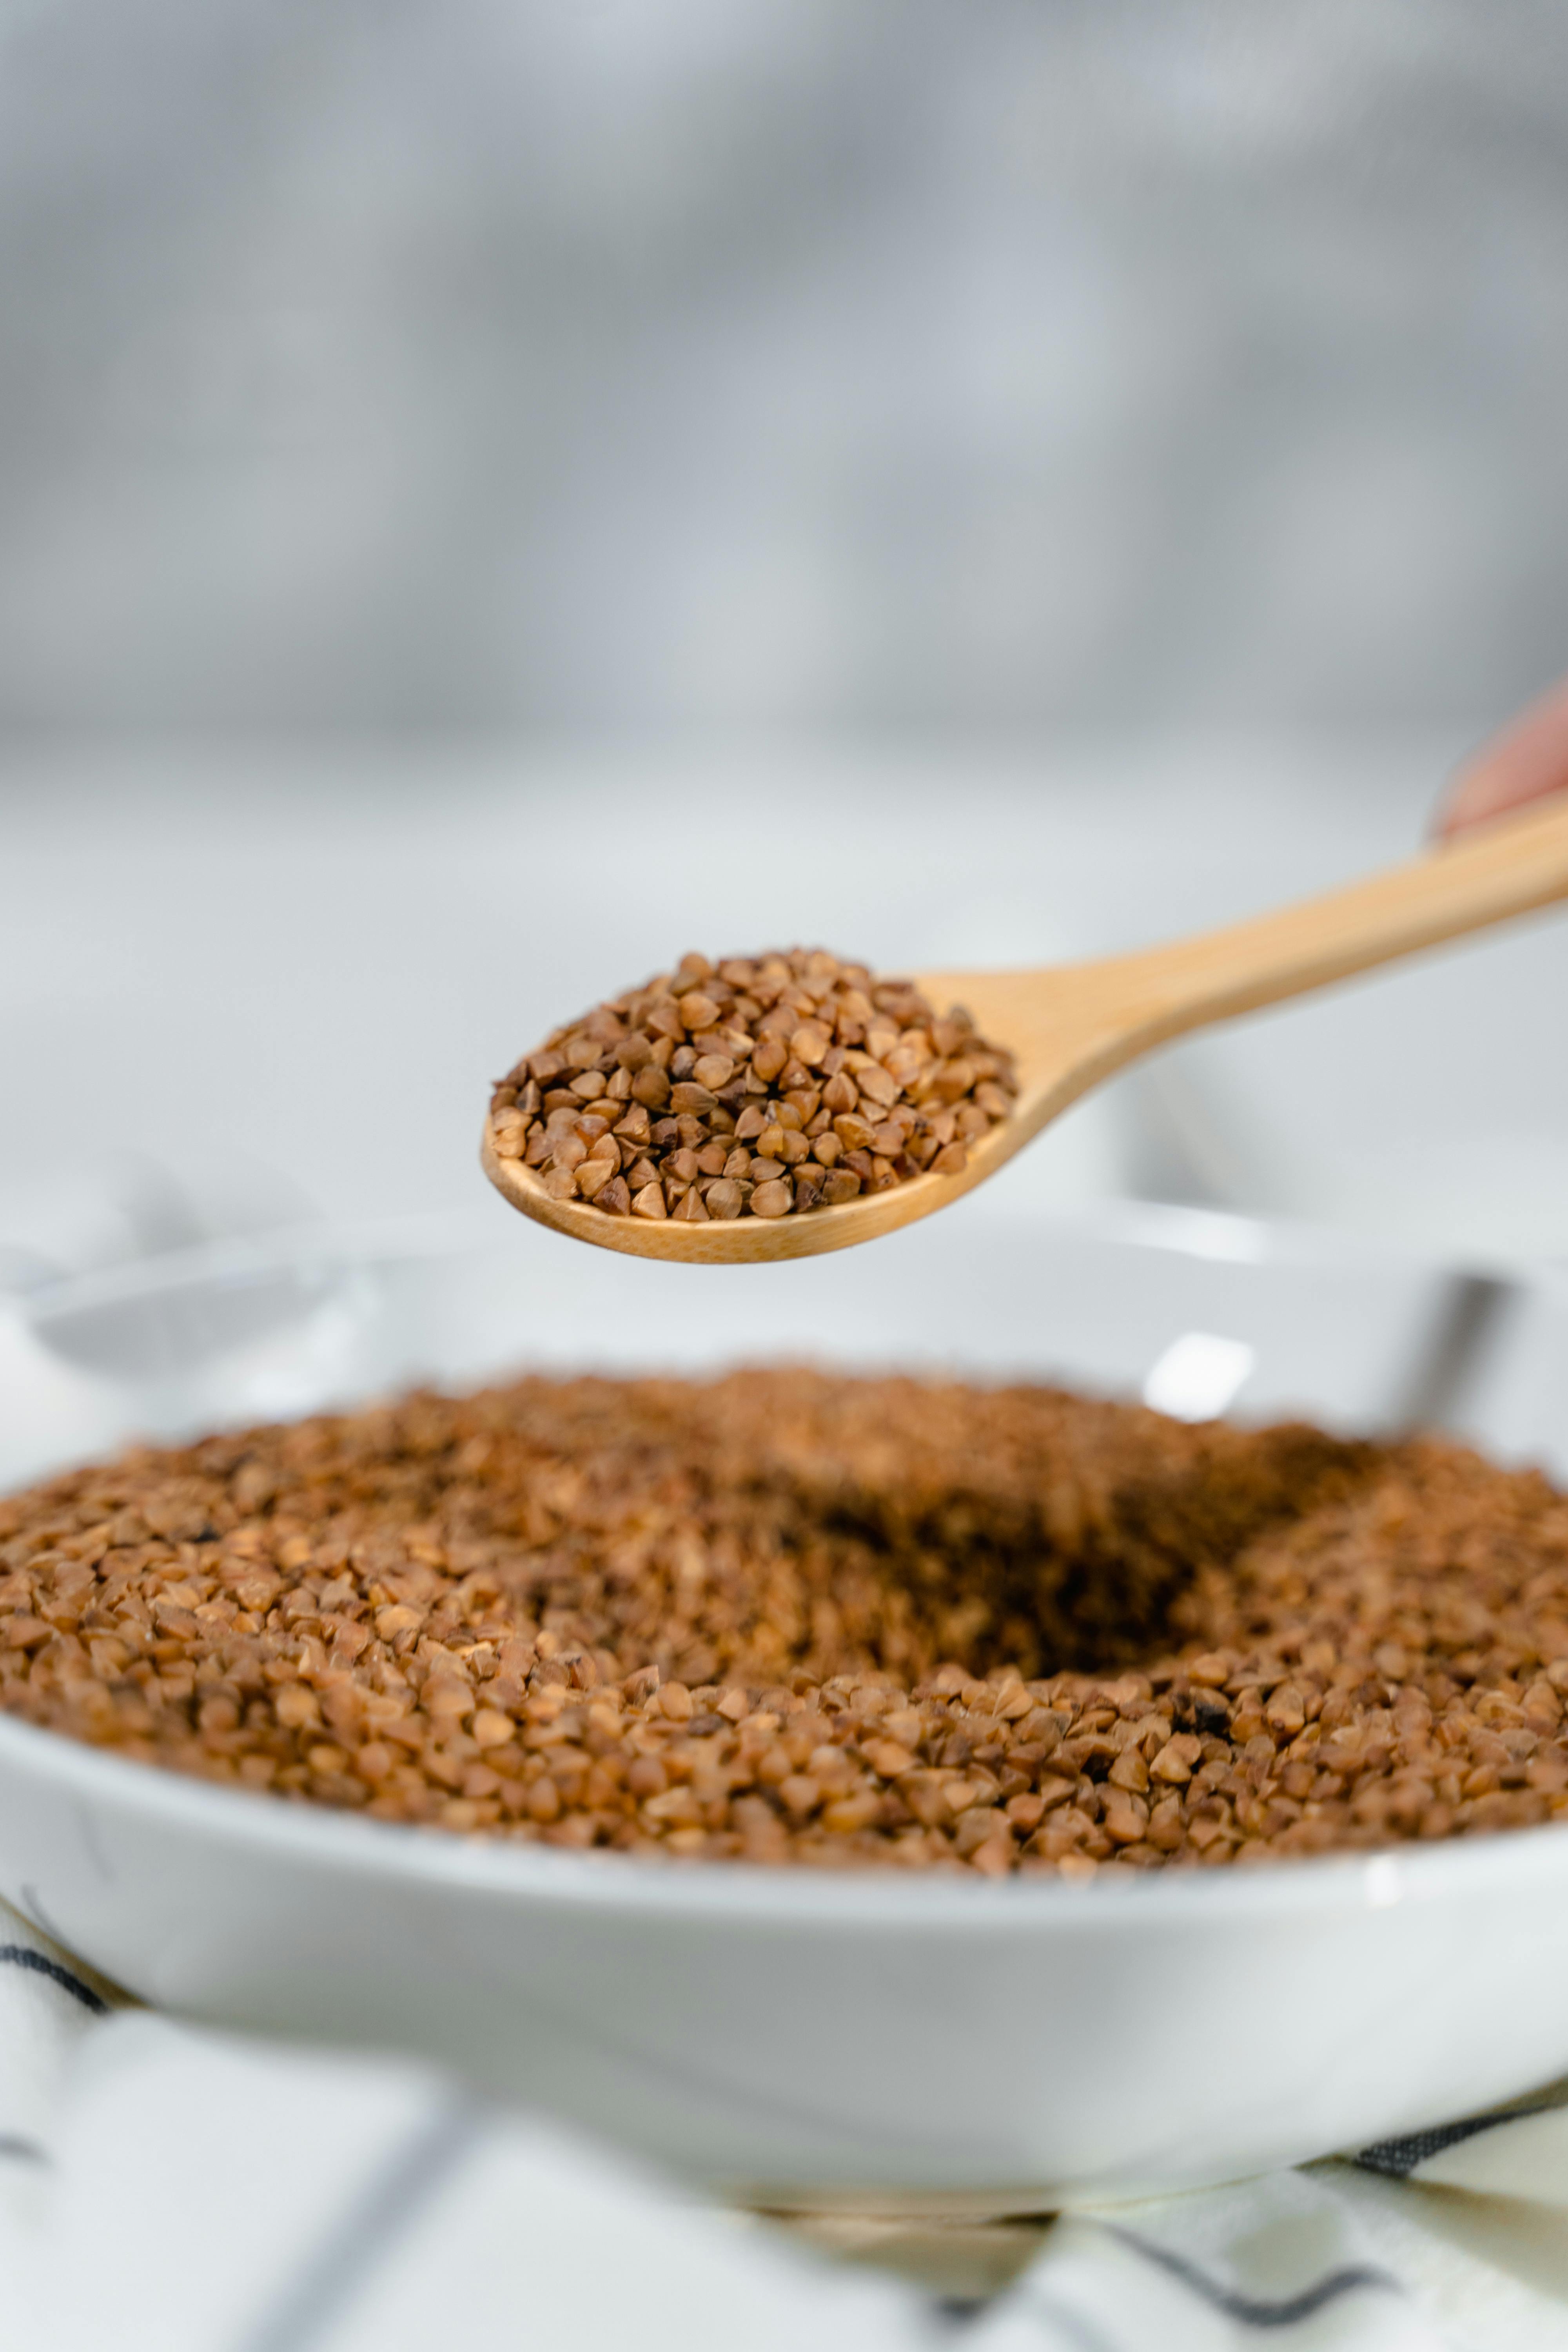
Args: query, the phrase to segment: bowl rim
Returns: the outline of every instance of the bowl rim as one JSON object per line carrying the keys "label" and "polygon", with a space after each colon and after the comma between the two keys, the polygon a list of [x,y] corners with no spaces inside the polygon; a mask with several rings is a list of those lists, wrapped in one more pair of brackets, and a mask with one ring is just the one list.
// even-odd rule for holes
{"label": "bowl rim", "polygon": [[[1303,1220],[1258,1216],[1197,1205],[1110,1198],[1066,1206],[994,1205],[980,1198],[961,1206],[977,1226],[1045,1229],[1057,1234],[1077,1231],[1103,1244],[1231,1265],[1383,1267],[1452,1281],[1480,1276],[1516,1289],[1568,1300],[1568,1260],[1511,1258],[1478,1252],[1451,1255],[1427,1246]],[[321,1218],[190,1244],[152,1255],[48,1280],[19,1292],[0,1293],[0,1313],[13,1312],[32,1328],[46,1327],[52,1317],[155,1294],[205,1278],[225,1279],[321,1264],[322,1258],[348,1260],[462,1256],[504,1246],[516,1217],[500,1220],[487,1208],[358,1218]],[[687,1269],[711,1276],[715,1268]]]}
{"label": "bowl rim", "polygon": [[[450,1887],[499,1903],[581,1907],[778,1928],[795,1923],[867,1930],[906,1925],[949,1935],[1100,1929],[1117,1916],[1146,1924],[1224,1923],[1326,1907],[1384,1910],[1412,1901],[1478,1898],[1522,1869],[1551,1883],[1568,1874],[1568,1822],[1208,1869],[1105,1869],[1077,1883],[1035,1876],[958,1882],[946,1873],[644,1859],[607,1851],[578,1853],[430,1827],[395,1823],[223,1785],[104,1751],[0,1710],[0,1763],[153,1830],[193,1834],[296,1865],[432,1888]],[[44,1339],[51,1316],[148,1296],[201,1280],[242,1278],[322,1261],[458,1257],[500,1245],[504,1229],[489,1213],[468,1211],[368,1220],[321,1221],[195,1246],[51,1283],[9,1302]],[[1481,1272],[1521,1290],[1568,1301],[1568,1265],[1477,1263],[1333,1228],[1172,1204],[1109,1201],[1058,1211],[979,1210],[996,1221],[1090,1234],[1102,1243],[1238,1264],[1384,1265],[1454,1279]]]}

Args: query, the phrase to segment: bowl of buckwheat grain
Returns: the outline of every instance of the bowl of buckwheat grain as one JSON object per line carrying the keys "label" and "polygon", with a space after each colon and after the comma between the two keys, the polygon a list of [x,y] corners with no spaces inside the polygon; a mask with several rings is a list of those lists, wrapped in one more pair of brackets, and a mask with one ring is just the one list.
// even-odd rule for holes
{"label": "bowl of buckwheat grain", "polygon": [[1568,2070],[1568,1281],[1455,1269],[1368,1244],[1194,1212],[1130,1206],[1049,1218],[974,1205],[845,1256],[706,1273],[571,1249],[506,1217],[305,1232],[168,1257],[39,1292],[0,1316],[0,1894],[130,1991],[188,2017],[427,2056],[727,2190],[782,2203],[1016,2210],[1064,2196],[1182,2188],[1422,2127]]}

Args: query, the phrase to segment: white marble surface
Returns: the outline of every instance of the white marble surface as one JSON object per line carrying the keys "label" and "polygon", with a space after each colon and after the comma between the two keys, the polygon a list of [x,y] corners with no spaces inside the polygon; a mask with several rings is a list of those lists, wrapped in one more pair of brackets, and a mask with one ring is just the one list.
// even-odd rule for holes
{"label": "white marble surface", "polygon": [[[461,1207],[485,1196],[472,1157],[486,1082],[552,1022],[685,950],[820,939],[889,966],[1041,960],[1123,946],[1267,905],[1409,851],[1456,744],[1432,738],[1055,741],[1028,750],[913,754],[837,746],[597,751],[518,748],[16,756],[0,771],[0,1248],[76,1263],[167,1243],[194,1226],[262,1222],[300,1213]],[[989,1190],[998,1201],[1142,1192],[1333,1220],[1485,1252],[1568,1251],[1568,1070],[1558,1046],[1568,924],[1552,919],[1186,1046],[1074,1114]]]}

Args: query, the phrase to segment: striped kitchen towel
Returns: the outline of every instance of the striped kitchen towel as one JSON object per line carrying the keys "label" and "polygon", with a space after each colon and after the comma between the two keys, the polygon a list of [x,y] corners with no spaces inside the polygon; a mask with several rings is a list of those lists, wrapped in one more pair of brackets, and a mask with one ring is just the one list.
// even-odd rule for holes
{"label": "striped kitchen towel", "polygon": [[1568,2352],[1568,2108],[1551,2096],[1296,2173],[1043,2223],[1012,2283],[984,2300],[957,2302],[873,2268],[826,2259],[768,2221],[707,2209],[552,2124],[485,2105],[417,2066],[323,2053],[199,2029],[134,2009],[0,1905],[0,2345],[7,2352],[1237,2352],[1268,2345],[1284,2352]]}

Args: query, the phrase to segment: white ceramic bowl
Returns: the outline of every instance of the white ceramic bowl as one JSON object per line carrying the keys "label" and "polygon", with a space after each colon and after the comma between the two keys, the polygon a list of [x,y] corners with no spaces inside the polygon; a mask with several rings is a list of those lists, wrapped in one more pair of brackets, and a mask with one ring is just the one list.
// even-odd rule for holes
{"label": "white ceramic bowl", "polygon": [[[500,1847],[294,1808],[133,1766],[0,1717],[0,1890],[48,1931],[145,1999],[195,2017],[435,2055],[486,2088],[524,2096],[723,2188],[786,2200],[1009,2207],[1207,2182],[1436,2122],[1568,2071],[1568,1833],[1548,1830],[1360,1858],[1061,1886],[670,1865]],[[460,1383],[520,1362],[692,1365],[788,1353],[870,1363],[953,1362],[1136,1391],[1184,1338],[1233,1343],[1184,1349],[1200,1390],[1227,1362],[1242,1413],[1304,1409],[1345,1426],[1386,1425],[1468,1327],[1481,1342],[1451,1388],[1454,1417],[1499,1450],[1563,1463],[1568,1449],[1568,1288],[1551,1281],[1495,1293],[1389,1254],[1182,1212],[1023,1224],[961,1211],[864,1251],[784,1268],[687,1270],[614,1258],[489,1219],[468,1230],[319,1237],[175,1261],[75,1288],[0,1323],[0,1417],[8,1431],[7,1480],[145,1428],[162,1432],[289,1411],[425,1377]]]}

